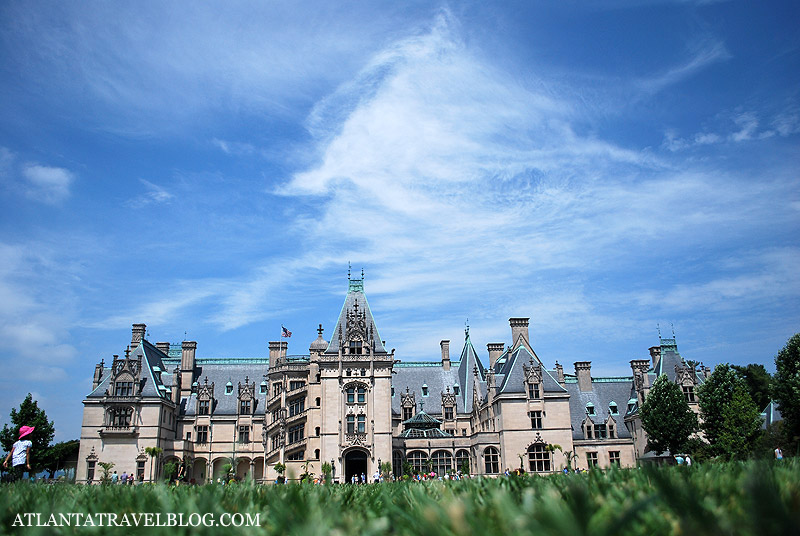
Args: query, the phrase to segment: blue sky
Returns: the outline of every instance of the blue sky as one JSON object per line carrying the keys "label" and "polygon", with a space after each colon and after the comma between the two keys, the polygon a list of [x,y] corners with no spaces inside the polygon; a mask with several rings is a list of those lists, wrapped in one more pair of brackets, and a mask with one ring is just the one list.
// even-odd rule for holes
{"label": "blue sky", "polygon": [[404,360],[439,359],[439,340],[448,338],[459,352],[467,318],[475,346],[510,340],[509,316],[530,316],[532,344],[547,366],[591,359],[595,375],[630,374],[629,360],[647,357],[647,348],[674,327],[683,356],[712,365],[720,362],[772,364],[774,355],[800,326],[800,179],[800,34],[797,2],[610,1],[602,2],[137,2],[3,3],[0,12],[0,413],[3,420],[30,390],[56,422],[58,440],[78,437],[82,406],[96,361],[123,353],[133,322],[145,322],[152,341],[198,340],[198,356],[263,356],[283,324],[293,331],[289,353],[305,353],[319,323],[332,328],[344,297],[348,261],[366,272],[365,287],[383,339]]}

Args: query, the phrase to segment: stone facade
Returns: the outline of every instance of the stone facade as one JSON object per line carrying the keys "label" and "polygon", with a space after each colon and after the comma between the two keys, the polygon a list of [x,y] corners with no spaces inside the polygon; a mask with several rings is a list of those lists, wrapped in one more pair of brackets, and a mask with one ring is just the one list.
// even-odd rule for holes
{"label": "stone facade", "polygon": [[[548,369],[531,346],[527,318],[510,318],[512,343],[488,343],[488,368],[476,353],[467,328],[459,359],[450,359],[450,341],[442,341],[440,362],[403,362],[384,347],[364,292],[363,279],[350,279],[343,307],[329,341],[325,341],[321,324],[307,355],[287,355],[287,342],[270,342],[268,358],[197,358],[197,342],[185,341],[179,346],[147,342],[145,324],[133,324],[131,343],[123,357],[114,355],[109,368],[103,360],[96,366],[91,393],[85,398],[77,481],[96,481],[100,475],[99,462],[114,462],[117,472],[132,472],[146,482],[159,477],[166,462],[183,462],[187,479],[202,483],[219,477],[229,463],[238,477],[267,482],[276,480],[275,464],[285,463],[289,479],[306,472],[320,474],[323,462],[331,463],[336,481],[348,481],[353,474],[374,475],[382,462],[390,462],[396,475],[408,470],[442,473],[467,468],[472,475],[496,475],[522,466],[526,471],[541,473],[560,471],[569,463],[574,467],[633,466],[646,450],[638,409],[657,375],[668,372],[693,402],[693,389],[709,371],[689,365],[678,355],[674,339],[662,339],[660,347],[651,348],[651,360],[633,360],[631,377],[592,377],[590,362],[575,362],[575,374],[565,373],[561,364]],[[150,457],[147,447],[161,448],[161,454]]]}

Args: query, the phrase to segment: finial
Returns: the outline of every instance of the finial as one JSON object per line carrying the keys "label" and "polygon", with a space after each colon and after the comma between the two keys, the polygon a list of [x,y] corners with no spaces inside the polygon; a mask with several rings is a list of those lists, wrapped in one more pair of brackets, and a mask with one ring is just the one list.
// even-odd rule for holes
{"label": "finial", "polygon": [[675,338],[675,334],[674,327],[673,323],[670,323],[672,333],[672,337],[673,339]]}
{"label": "finial", "polygon": [[420,401],[421,411],[424,411],[424,400],[422,400]]}
{"label": "finial", "polygon": [[348,280],[352,279],[351,278],[351,264],[349,260],[348,262]]}
{"label": "finial", "polygon": [[465,322],[465,337],[468,338],[469,336],[469,324],[468,317]]}
{"label": "finial", "polygon": [[657,323],[657,328],[659,339],[660,340],[661,340],[661,336],[660,325],[661,324]]}
{"label": "finial", "polygon": [[362,266],[361,275],[362,281],[364,278],[364,270]]}
{"label": "finial", "polygon": [[322,324],[320,323],[317,331],[319,336],[322,337],[323,331],[324,331],[323,328]]}

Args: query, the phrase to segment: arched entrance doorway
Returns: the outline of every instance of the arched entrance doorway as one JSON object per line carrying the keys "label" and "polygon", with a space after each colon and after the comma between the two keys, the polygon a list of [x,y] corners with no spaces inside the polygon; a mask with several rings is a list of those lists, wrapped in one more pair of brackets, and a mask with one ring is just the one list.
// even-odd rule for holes
{"label": "arched entrance doorway", "polygon": [[345,475],[344,483],[351,483],[353,475],[357,475],[360,478],[362,474],[367,475],[367,454],[364,450],[355,449],[348,452],[344,455]]}

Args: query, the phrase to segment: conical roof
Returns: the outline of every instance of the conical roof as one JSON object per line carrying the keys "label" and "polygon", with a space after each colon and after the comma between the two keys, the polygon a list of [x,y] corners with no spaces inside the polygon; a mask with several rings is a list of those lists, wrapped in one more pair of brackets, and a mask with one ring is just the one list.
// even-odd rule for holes
{"label": "conical roof", "polygon": [[373,353],[386,353],[366,297],[363,286],[363,279],[355,279],[349,278],[348,292],[334,330],[331,336],[331,340],[325,353],[338,353],[339,347],[343,339],[347,340],[349,332],[358,333],[365,342],[373,341]]}

